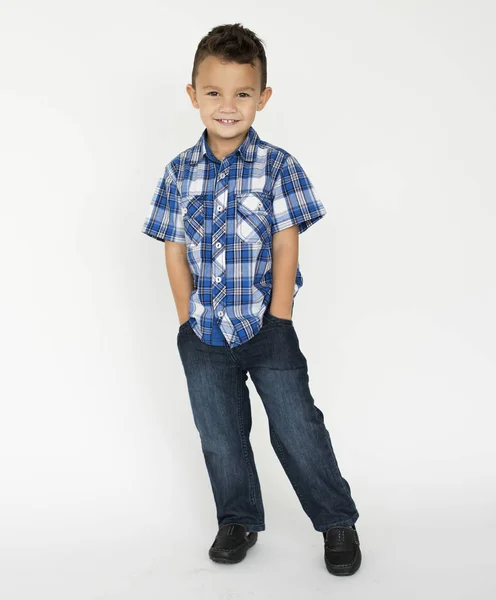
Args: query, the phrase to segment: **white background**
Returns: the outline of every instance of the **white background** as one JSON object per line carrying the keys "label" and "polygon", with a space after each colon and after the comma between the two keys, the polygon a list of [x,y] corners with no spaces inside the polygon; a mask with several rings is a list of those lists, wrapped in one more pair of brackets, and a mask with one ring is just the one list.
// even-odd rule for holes
{"label": "white background", "polygon": [[[1,246],[0,595],[6,599],[208,599],[341,598],[493,598],[496,593],[494,404],[496,399],[495,164],[495,7],[493,1],[330,1],[232,3],[87,0],[83,2],[3,0],[0,13],[1,81]],[[306,169],[329,214],[300,237],[300,266],[305,282],[295,301],[294,321],[309,368],[311,391],[324,414],[342,474],[349,481],[360,516],[357,525],[363,552],[362,568],[351,578],[335,578],[324,569],[322,535],[312,527],[270,445],[264,408],[252,385],[253,445],[265,504],[267,528],[242,564],[228,567],[210,562],[207,552],[217,530],[213,500],[176,345],[178,322],[165,268],[163,245],[140,233],[156,184],[170,158],[195,143],[204,128],[186,93],[197,43],[214,25],[239,21],[265,40],[272,98],[253,124],[260,137],[292,152]]]}

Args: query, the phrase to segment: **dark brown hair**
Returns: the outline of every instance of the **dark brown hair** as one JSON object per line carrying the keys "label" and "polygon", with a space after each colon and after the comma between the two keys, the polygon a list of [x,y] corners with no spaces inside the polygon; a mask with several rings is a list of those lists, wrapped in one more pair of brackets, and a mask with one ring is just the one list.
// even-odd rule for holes
{"label": "dark brown hair", "polygon": [[266,56],[263,42],[254,32],[247,28],[243,27],[240,23],[232,24],[219,25],[210,30],[206,36],[201,39],[195,54],[192,75],[192,84],[195,88],[195,80],[198,73],[198,68],[200,64],[207,56],[212,55],[224,60],[235,62],[242,64],[250,64],[255,67],[255,59],[259,58],[261,66],[261,93],[266,88],[267,72]]}

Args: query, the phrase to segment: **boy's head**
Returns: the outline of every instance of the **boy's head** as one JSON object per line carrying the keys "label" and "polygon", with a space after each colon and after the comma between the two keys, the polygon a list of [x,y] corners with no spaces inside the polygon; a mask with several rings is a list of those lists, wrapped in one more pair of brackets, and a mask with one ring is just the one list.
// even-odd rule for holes
{"label": "boy's head", "polygon": [[[267,75],[266,56],[262,41],[250,30],[238,24],[216,26],[201,40],[196,51],[192,74],[192,83],[187,85],[186,89],[194,107],[199,109],[201,118],[208,131],[209,137],[242,141],[255,118],[256,110],[262,110],[272,93],[271,88],[266,86]],[[224,124],[222,120],[235,120],[234,124]]]}

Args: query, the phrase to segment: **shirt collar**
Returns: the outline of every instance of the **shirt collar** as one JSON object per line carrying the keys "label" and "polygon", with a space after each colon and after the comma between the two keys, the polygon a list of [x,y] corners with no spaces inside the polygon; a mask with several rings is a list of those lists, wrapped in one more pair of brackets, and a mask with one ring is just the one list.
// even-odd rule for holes
{"label": "shirt collar", "polygon": [[[258,141],[259,141],[259,137],[254,128],[251,125],[246,136],[242,143],[234,152],[239,154],[244,160],[250,162],[254,160]],[[189,162],[192,164],[197,164],[199,160],[207,154],[206,145],[207,129],[205,128],[198,142],[193,146]]]}

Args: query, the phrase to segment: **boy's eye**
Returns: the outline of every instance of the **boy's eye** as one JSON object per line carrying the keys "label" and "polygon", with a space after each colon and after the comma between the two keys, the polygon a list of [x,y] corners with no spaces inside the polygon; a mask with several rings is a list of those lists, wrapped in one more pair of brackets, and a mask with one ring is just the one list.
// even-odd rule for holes
{"label": "boy's eye", "polygon": [[[243,96],[241,97],[249,97],[249,94],[242,92],[238,93]],[[219,93],[215,91],[211,91],[206,94],[208,95],[217,94]]]}

